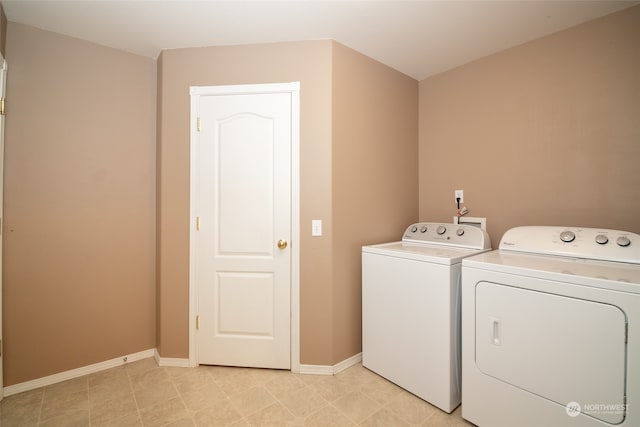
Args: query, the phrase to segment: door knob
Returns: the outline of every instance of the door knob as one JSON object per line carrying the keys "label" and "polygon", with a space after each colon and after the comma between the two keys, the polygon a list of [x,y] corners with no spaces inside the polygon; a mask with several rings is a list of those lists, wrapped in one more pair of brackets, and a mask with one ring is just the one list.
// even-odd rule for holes
{"label": "door knob", "polygon": [[282,250],[284,250],[287,246],[288,244],[286,240],[279,240],[277,244],[278,248]]}

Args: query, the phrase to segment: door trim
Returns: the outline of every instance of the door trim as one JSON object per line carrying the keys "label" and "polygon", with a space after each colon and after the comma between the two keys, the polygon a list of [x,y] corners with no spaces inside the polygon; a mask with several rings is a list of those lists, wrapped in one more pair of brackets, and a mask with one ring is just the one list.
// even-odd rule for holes
{"label": "door trim", "polygon": [[189,274],[189,366],[194,367],[199,365],[197,358],[196,321],[198,297],[197,293],[196,274],[196,225],[197,199],[198,190],[196,177],[198,173],[197,151],[195,145],[198,137],[197,124],[199,95],[222,95],[272,93],[291,93],[291,99],[291,212],[291,294],[290,309],[291,313],[290,332],[290,351],[291,371],[295,373],[300,372],[300,276],[299,272],[300,260],[300,154],[300,82],[246,85],[212,86],[190,86],[190,93],[191,102],[190,111],[190,209]]}
{"label": "door trim", "polygon": [[[3,372],[3,364],[4,354],[3,343],[2,308],[3,304],[2,295],[3,282],[2,281],[2,273],[3,269],[2,258],[4,249],[2,244],[4,229],[4,214],[3,210],[4,202],[4,193],[3,188],[4,178],[4,157],[5,145],[4,136],[6,123],[4,110],[0,119],[2,123],[0,127],[0,401],[2,401],[4,395],[3,388],[4,381]],[[6,95],[6,83],[8,64],[0,52],[0,96],[4,102]]]}

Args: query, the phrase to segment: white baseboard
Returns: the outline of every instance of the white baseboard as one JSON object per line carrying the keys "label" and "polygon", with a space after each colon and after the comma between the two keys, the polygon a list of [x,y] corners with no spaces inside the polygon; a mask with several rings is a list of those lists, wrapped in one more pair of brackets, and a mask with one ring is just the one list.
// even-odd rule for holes
{"label": "white baseboard", "polygon": [[[40,378],[9,386],[3,388],[3,395],[5,397],[79,377],[148,358],[154,358],[160,367],[190,367],[189,359],[185,358],[164,358],[160,356],[156,348],[147,350],[82,367]],[[361,362],[363,353],[359,353],[333,366],[327,365],[300,365],[300,374],[327,375],[334,375],[352,366]]]}
{"label": "white baseboard", "polygon": [[330,375],[328,376],[334,375],[333,366],[325,365],[308,365],[300,364],[300,374],[323,375]]}
{"label": "white baseboard", "polygon": [[155,349],[151,349],[127,355],[109,360],[82,367],[40,378],[9,386],[3,388],[3,396],[8,396],[27,391],[57,383],[86,375],[95,373],[143,359],[154,357]]}
{"label": "white baseboard", "polygon": [[153,357],[154,357],[159,366],[164,367],[191,367],[190,362],[188,358],[168,358],[160,357],[159,353],[155,348]]}
{"label": "white baseboard", "polygon": [[348,368],[361,362],[362,360],[362,352],[355,355],[336,364],[332,366],[328,365],[300,365],[300,374],[325,375],[334,375]]}
{"label": "white baseboard", "polygon": [[337,374],[344,370],[361,362],[362,360],[362,354],[361,352],[357,354],[334,365],[334,374]]}

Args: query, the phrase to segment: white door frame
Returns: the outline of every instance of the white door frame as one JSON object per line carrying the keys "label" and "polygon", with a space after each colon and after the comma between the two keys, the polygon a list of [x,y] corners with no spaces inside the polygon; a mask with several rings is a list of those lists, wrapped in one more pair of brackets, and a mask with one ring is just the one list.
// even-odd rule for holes
{"label": "white door frame", "polygon": [[300,168],[299,158],[300,148],[300,83],[296,82],[289,83],[220,86],[190,86],[191,103],[190,118],[190,209],[189,284],[189,366],[196,367],[199,363],[197,358],[196,322],[198,295],[198,290],[196,278],[196,224],[197,208],[196,204],[198,192],[197,183],[198,170],[197,147],[198,135],[199,95],[222,95],[272,93],[290,93],[292,101],[291,140],[291,240],[290,244],[291,254],[291,299],[290,303],[291,315],[290,330],[291,371],[296,373],[300,371],[300,279],[299,271],[300,259],[300,215],[299,192]]}
{"label": "white door frame", "polygon": [[[3,177],[4,169],[4,132],[6,124],[4,113],[4,110],[0,119],[2,122],[0,129],[0,211],[0,402],[3,398],[3,365],[4,351],[2,341],[3,337],[2,330],[2,307],[3,303],[2,296],[2,273],[3,267],[2,262],[3,244],[2,246],[4,220],[3,207],[4,194],[3,189],[3,185],[4,181]],[[0,97],[4,103],[6,93],[7,62],[0,53]]]}

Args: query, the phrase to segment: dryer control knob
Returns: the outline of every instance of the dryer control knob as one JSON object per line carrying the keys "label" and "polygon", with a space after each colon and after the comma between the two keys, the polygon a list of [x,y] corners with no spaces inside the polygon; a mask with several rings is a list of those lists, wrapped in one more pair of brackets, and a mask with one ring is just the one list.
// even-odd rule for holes
{"label": "dryer control knob", "polygon": [[416,232],[418,228],[416,227],[418,226],[412,226],[411,228],[411,232]]}
{"label": "dryer control knob", "polygon": [[464,229],[460,229],[462,228],[458,229],[457,230],[456,232],[457,236],[461,236],[464,235]]}
{"label": "dryer control knob", "polygon": [[564,242],[568,243],[573,241],[574,239],[575,241],[575,235],[573,232],[569,231],[564,231],[560,233],[560,239]]}
{"label": "dryer control knob", "polygon": [[600,234],[595,237],[595,240],[598,244],[603,245],[607,243],[608,243],[608,238],[606,235]]}
{"label": "dryer control knob", "polygon": [[425,233],[427,231],[427,227],[426,226],[422,226],[420,229],[421,233]]}
{"label": "dryer control knob", "polygon": [[630,239],[629,238],[625,236],[620,236],[622,237],[618,237],[616,241],[617,244],[622,247],[626,247],[630,245],[631,243]]}
{"label": "dryer control knob", "polygon": [[439,227],[438,225],[437,231],[436,229],[437,234],[441,235],[445,233],[446,231],[446,227],[445,227],[441,225]]}

